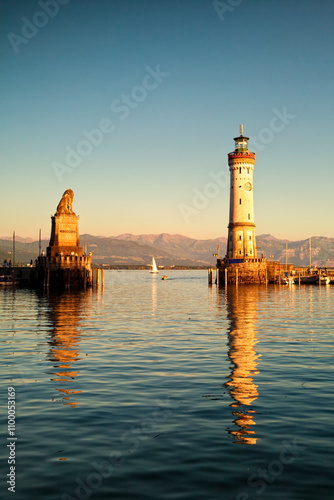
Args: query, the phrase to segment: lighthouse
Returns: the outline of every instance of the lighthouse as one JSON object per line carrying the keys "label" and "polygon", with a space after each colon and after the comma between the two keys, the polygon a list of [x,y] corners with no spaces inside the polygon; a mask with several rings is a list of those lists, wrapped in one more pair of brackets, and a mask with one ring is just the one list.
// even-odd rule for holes
{"label": "lighthouse", "polygon": [[240,125],[240,135],[234,139],[235,143],[235,150],[228,154],[228,162],[230,174],[230,206],[228,232],[227,252],[226,259],[237,260],[249,261],[257,258],[255,235],[254,210],[253,185],[253,176],[255,161],[255,153],[248,151],[248,137],[243,136],[243,125]]}
{"label": "lighthouse", "polygon": [[280,261],[268,261],[263,255],[258,259],[256,247],[254,215],[253,180],[253,176],[255,161],[255,153],[248,151],[248,137],[243,136],[243,126],[240,125],[240,135],[234,139],[235,143],[235,150],[227,155],[230,173],[230,203],[228,233],[227,250],[225,258],[217,258],[217,285],[237,284],[259,284],[271,282],[279,282],[280,276]]}

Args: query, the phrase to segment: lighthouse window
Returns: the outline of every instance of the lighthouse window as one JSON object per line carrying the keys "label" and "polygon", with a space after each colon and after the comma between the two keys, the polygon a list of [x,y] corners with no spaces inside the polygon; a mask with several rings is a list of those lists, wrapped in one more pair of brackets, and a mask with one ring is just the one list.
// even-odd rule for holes
{"label": "lighthouse window", "polygon": [[252,250],[250,250],[250,255],[252,255]]}
{"label": "lighthouse window", "polygon": [[239,168],[239,173],[240,175],[242,170],[240,166]]}
{"label": "lighthouse window", "polygon": [[247,168],[247,174],[249,174],[249,168]]}
{"label": "lighthouse window", "polygon": [[241,255],[241,250],[239,250],[238,254]]}
{"label": "lighthouse window", "polygon": [[249,240],[253,239],[251,238],[253,237],[249,236]]}
{"label": "lighthouse window", "polygon": [[242,238],[240,234],[238,237],[238,240],[241,240]]}
{"label": "lighthouse window", "polygon": [[239,204],[243,203],[242,202],[241,198],[240,200],[239,198]]}
{"label": "lighthouse window", "polygon": [[248,220],[250,220],[250,213],[248,213]]}

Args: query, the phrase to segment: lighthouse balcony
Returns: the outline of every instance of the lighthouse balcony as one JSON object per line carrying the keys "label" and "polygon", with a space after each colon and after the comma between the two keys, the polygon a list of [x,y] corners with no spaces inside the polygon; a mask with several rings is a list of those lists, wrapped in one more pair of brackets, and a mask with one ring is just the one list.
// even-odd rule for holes
{"label": "lighthouse balcony", "polygon": [[228,159],[242,158],[244,157],[249,159],[253,159],[255,162],[255,153],[247,151],[237,152],[236,151],[228,154]]}
{"label": "lighthouse balcony", "polygon": [[255,161],[255,153],[253,153],[250,151],[240,151],[242,152],[233,151],[233,153],[229,153],[228,155],[228,159],[231,160],[239,159],[244,158],[251,159]]}

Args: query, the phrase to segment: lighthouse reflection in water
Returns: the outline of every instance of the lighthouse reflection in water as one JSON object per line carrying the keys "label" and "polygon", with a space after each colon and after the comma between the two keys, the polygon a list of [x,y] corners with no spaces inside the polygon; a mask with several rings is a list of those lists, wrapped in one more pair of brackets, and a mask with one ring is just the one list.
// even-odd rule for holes
{"label": "lighthouse reflection in water", "polygon": [[255,422],[256,412],[253,408],[253,403],[258,397],[257,385],[254,380],[259,372],[258,367],[260,355],[256,353],[257,338],[256,333],[256,307],[259,289],[256,285],[245,286],[239,287],[228,287],[220,292],[226,295],[227,315],[230,323],[228,331],[228,356],[231,362],[231,372],[225,385],[233,401],[230,405],[234,419],[234,426],[227,431],[234,437],[234,443],[250,445],[256,444],[257,439],[255,430],[256,420]]}

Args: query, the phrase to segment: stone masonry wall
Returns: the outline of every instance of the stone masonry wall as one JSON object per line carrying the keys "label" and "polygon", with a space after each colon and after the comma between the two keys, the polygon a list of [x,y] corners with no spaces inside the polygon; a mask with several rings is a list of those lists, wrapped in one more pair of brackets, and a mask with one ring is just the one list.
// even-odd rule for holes
{"label": "stone masonry wall", "polygon": [[218,267],[219,271],[219,285],[225,284],[225,268],[227,272],[227,284],[236,284],[237,280],[239,284],[263,284],[267,283],[268,276],[267,275],[267,263],[265,259],[260,259],[256,262],[249,262],[237,263],[229,264],[225,262],[221,263]]}

